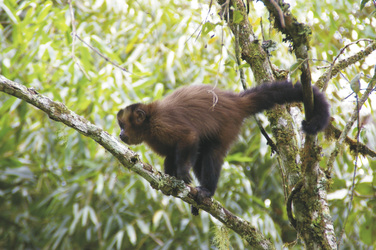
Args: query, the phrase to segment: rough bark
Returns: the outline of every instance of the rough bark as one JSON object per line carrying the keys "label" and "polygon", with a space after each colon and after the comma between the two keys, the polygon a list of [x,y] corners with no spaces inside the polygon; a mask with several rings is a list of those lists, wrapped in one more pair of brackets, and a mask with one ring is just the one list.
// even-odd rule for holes
{"label": "rough bark", "polygon": [[[294,204],[296,219],[292,216],[291,207],[289,207],[291,221],[309,249],[314,248],[332,249],[336,248],[336,240],[326,197],[328,188],[328,179],[323,170],[319,169],[320,155],[320,148],[317,144],[315,136],[306,136],[304,147],[299,155],[294,132],[291,126],[281,124],[291,124],[291,117],[285,112],[283,107],[279,107],[274,110],[267,112],[269,120],[272,126],[272,130],[282,164],[283,171],[286,176],[289,191],[300,181],[302,184],[293,197],[289,197],[288,205]],[[301,72],[301,81],[303,86],[305,115],[308,120],[312,114],[313,106],[313,95],[311,85],[311,75],[308,54],[311,29],[307,26],[298,22],[289,10],[289,6],[282,1],[264,0],[264,4],[275,21],[275,27],[282,33],[286,35],[286,40],[292,43],[297,60],[302,61],[300,68]],[[273,80],[273,73],[267,55],[261,47],[258,39],[254,36],[252,27],[248,21],[247,14],[241,0],[224,1],[218,0],[222,7],[222,15],[228,9],[227,22],[229,27],[238,39],[242,57],[250,66],[257,82]],[[235,24],[232,19],[234,10],[243,15],[241,22]],[[230,3],[233,8],[228,8]],[[297,161],[300,157],[301,162]]]}

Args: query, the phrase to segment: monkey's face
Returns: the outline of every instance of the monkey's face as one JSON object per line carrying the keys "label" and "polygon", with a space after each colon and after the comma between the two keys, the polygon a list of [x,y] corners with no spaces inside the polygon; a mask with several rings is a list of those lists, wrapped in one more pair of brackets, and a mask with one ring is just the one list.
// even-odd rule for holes
{"label": "monkey's face", "polygon": [[143,121],[142,117],[140,119],[140,115],[143,116],[144,115],[139,113],[141,112],[137,110],[132,110],[129,105],[129,107],[122,109],[118,112],[117,117],[118,123],[121,129],[120,135],[119,136],[122,141],[129,145],[134,145],[142,143],[143,141],[144,134],[143,129]]}

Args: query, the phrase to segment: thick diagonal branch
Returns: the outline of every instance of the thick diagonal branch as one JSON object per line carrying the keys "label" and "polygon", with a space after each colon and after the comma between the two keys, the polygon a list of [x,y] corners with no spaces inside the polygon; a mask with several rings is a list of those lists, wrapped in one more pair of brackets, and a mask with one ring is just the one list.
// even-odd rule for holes
{"label": "thick diagonal branch", "polygon": [[43,111],[52,119],[73,128],[82,134],[94,140],[115,156],[124,167],[128,168],[141,176],[149,182],[153,188],[160,190],[166,195],[172,195],[209,213],[228,227],[232,229],[241,236],[253,247],[259,249],[273,249],[271,242],[267,239],[254,227],[248,222],[236,216],[223,207],[220,203],[209,198],[205,200],[203,204],[197,204],[194,197],[197,195],[197,190],[186,185],[181,181],[157,171],[151,166],[140,161],[137,155],[114,137],[108,133],[67,108],[64,104],[54,101],[38,93],[34,90],[12,81],[0,75],[0,91],[16,97],[25,101]]}

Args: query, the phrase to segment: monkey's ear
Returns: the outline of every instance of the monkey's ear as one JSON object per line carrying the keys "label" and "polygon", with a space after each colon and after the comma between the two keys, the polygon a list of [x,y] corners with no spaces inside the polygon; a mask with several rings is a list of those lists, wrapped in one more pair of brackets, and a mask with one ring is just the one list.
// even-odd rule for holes
{"label": "monkey's ear", "polygon": [[122,118],[124,111],[124,109],[121,109],[117,114],[117,118],[118,120]]}
{"label": "monkey's ear", "polygon": [[143,123],[146,117],[146,113],[145,111],[141,109],[137,109],[136,111],[135,109],[135,119],[136,123],[140,125],[141,124]]}

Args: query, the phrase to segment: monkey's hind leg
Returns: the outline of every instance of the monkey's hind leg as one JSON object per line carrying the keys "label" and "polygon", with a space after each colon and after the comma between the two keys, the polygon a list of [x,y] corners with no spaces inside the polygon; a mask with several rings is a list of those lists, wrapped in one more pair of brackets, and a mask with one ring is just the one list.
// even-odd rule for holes
{"label": "monkey's hind leg", "polygon": [[[218,182],[223,161],[223,157],[221,156],[220,152],[211,148],[207,148],[202,152],[201,152],[194,166],[194,172],[200,183],[200,186],[197,187],[198,193],[197,199],[199,203],[202,203],[205,198],[213,196],[217,187]],[[198,215],[198,208],[192,206],[191,211],[193,215]]]}
{"label": "monkey's hind leg", "polygon": [[176,176],[177,178],[182,180],[187,184],[191,183],[192,179],[192,178],[189,172],[193,164],[195,164],[197,156],[198,148],[198,147],[197,143],[187,144],[182,143],[182,144],[176,146],[175,159],[175,164],[174,166],[176,170]]}
{"label": "monkey's hind leg", "polygon": [[167,174],[171,176],[177,177],[177,174],[176,169],[177,171],[175,164],[175,157],[172,153],[171,155],[167,155],[164,161],[164,170],[165,174]]}

